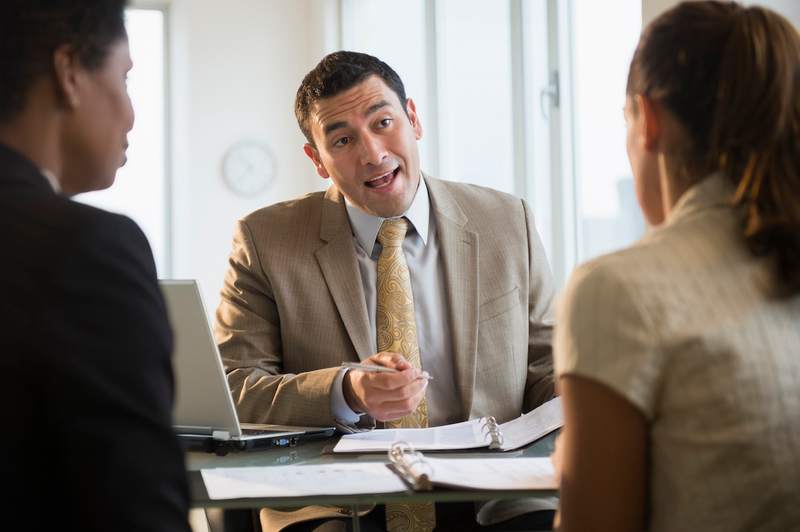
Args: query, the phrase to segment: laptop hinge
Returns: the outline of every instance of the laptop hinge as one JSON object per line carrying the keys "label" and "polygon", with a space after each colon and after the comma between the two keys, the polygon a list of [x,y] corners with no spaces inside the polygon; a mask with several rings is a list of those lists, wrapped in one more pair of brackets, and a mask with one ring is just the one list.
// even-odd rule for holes
{"label": "laptop hinge", "polygon": [[229,431],[220,430],[216,430],[212,432],[212,438],[216,440],[223,440],[223,441],[232,439]]}

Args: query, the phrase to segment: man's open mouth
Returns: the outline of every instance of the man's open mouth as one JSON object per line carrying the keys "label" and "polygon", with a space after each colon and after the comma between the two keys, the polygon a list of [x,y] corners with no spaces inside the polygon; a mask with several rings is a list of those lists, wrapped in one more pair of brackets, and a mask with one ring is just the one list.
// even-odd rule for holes
{"label": "man's open mouth", "polygon": [[390,185],[393,181],[399,171],[399,167],[394,169],[394,170],[380,176],[375,177],[367,181],[365,185],[370,188],[383,188]]}

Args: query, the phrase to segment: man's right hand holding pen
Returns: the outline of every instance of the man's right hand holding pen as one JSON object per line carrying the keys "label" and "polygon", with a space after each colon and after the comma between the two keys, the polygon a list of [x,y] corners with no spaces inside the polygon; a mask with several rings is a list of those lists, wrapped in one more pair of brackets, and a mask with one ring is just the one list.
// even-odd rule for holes
{"label": "man's right hand holding pen", "polygon": [[367,414],[379,421],[385,421],[397,419],[412,413],[424,397],[429,377],[428,373],[412,367],[401,354],[390,352],[381,352],[363,360],[362,364],[380,366],[397,370],[393,372],[366,371],[362,369],[349,369],[342,382],[345,400],[353,411]]}

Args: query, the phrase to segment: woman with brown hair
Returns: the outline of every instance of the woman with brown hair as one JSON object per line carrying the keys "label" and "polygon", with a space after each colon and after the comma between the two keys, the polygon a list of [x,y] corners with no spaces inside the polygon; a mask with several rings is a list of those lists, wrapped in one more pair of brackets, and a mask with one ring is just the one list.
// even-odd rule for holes
{"label": "woman with brown hair", "polygon": [[561,302],[555,344],[556,369],[565,412],[565,424],[555,459],[561,471],[560,529],[564,531],[691,530],[800,530],[800,36],[788,21],[768,9],[711,1],[682,3],[653,21],[644,31],[630,66],[625,112],[628,128],[627,147],[641,209],[653,229],[635,246],[581,265],[573,274]]}

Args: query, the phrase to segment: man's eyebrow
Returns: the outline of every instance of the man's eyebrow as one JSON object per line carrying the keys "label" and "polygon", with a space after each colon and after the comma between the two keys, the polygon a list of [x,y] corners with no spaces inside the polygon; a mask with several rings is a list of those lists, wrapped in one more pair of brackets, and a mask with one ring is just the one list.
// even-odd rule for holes
{"label": "man's eyebrow", "polygon": [[372,105],[367,109],[366,114],[367,116],[377,111],[382,108],[390,105],[388,101],[384,100],[382,100]]}
{"label": "man's eyebrow", "polygon": [[[338,121],[324,126],[323,130],[323,134],[326,136],[333,131],[344,128],[348,127],[347,122],[343,121]],[[389,106],[390,104],[387,100],[382,100],[367,108],[365,115],[368,116],[374,113],[382,108]]]}
{"label": "man's eyebrow", "polygon": [[347,127],[347,123],[343,121],[338,121],[324,126],[323,131],[324,135],[326,136],[330,133],[335,130],[340,129]]}

